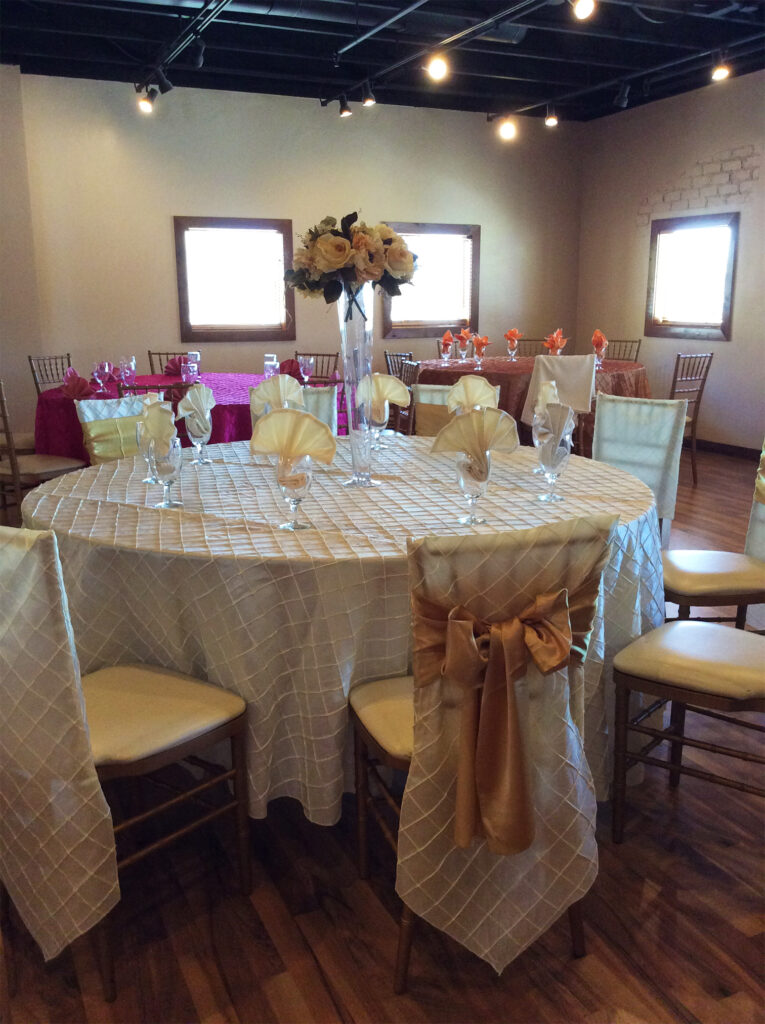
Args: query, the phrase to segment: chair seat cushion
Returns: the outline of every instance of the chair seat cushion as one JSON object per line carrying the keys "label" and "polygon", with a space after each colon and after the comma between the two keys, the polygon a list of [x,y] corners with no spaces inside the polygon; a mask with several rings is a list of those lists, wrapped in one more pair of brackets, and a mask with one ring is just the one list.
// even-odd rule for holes
{"label": "chair seat cushion", "polygon": [[245,702],[238,696],[216,686],[204,683],[181,673],[149,665],[124,665],[102,669],[81,678],[95,765],[122,764],[143,759],[195,738],[236,718],[245,710]]}
{"label": "chair seat cushion", "polygon": [[740,700],[765,697],[765,638],[753,633],[704,622],[684,621],[667,623],[635,640],[616,655],[613,663],[616,671],[701,693],[717,694]]}
{"label": "chair seat cushion", "polygon": [[662,552],[665,589],[689,597],[706,595],[710,596],[761,592],[765,601],[765,563],[748,555],[721,551],[687,550],[671,550]]}
{"label": "chair seat cushion", "polygon": [[351,690],[349,700],[352,707],[362,724],[381,747],[394,757],[411,760],[413,749],[414,722],[413,675],[377,680],[356,686]]}
{"label": "chair seat cushion", "polygon": [[[17,460],[22,485],[52,478],[61,474],[85,467],[85,463],[81,460],[61,456],[38,454],[20,455]],[[0,465],[0,475],[11,477],[10,461],[4,460]]]}

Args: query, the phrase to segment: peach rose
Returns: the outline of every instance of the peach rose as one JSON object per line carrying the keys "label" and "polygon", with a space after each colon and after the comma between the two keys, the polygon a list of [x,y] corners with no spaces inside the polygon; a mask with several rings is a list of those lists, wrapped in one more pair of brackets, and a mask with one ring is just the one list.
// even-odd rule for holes
{"label": "peach rose", "polygon": [[403,240],[394,241],[387,246],[385,254],[388,272],[394,277],[398,279],[410,277],[414,270],[414,259]]}
{"label": "peach rose", "polygon": [[379,236],[373,236],[357,230],[353,236],[352,246],[353,252],[353,262],[356,269],[357,278],[361,281],[368,282],[378,281],[381,277],[385,268],[384,261],[384,249],[383,244]]}
{"label": "peach rose", "polygon": [[318,270],[323,273],[337,270],[345,266],[350,262],[351,252],[351,246],[349,241],[341,236],[325,233],[320,236],[316,241],[313,252],[314,262]]}

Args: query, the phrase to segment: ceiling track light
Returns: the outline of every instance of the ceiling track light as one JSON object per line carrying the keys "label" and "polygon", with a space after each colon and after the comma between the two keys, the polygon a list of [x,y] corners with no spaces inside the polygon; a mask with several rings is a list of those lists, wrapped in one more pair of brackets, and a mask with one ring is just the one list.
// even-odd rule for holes
{"label": "ceiling track light", "polygon": [[157,67],[154,72],[153,77],[161,95],[163,95],[175,88],[166,76],[162,67]]}
{"label": "ceiling track light", "polygon": [[554,127],[558,125],[558,118],[552,105],[548,104],[546,110],[546,114],[544,122],[547,127]]}
{"label": "ceiling track light", "polygon": [[339,97],[339,116],[342,118],[346,118],[352,116],[352,111],[349,105],[345,93]]}
{"label": "ceiling track light", "polygon": [[140,86],[135,86],[136,92],[140,94],[137,103],[138,109],[145,114],[152,114],[155,101],[158,95],[158,90],[155,88],[146,88],[142,91]]}
{"label": "ceiling track light", "polygon": [[711,74],[712,81],[722,81],[729,77],[731,73],[730,67],[722,54],[719,55]]}
{"label": "ceiling track light", "polygon": [[613,101],[613,105],[622,109],[625,109],[628,105],[629,101],[630,87],[631,89],[630,83],[622,82],[616,95]]}
{"label": "ceiling track light", "polygon": [[365,107],[370,107],[376,105],[376,99],[372,90],[370,82],[366,81],[362,89],[362,105]]}
{"label": "ceiling track light", "polygon": [[509,141],[515,138],[517,133],[517,127],[514,121],[510,117],[506,117],[502,119],[501,118],[497,131],[500,138],[505,141]]}
{"label": "ceiling track light", "polygon": [[189,46],[190,62],[195,69],[200,69],[204,66],[205,52],[205,44],[201,37],[195,36],[193,41]]}
{"label": "ceiling track light", "polygon": [[587,20],[594,12],[596,7],[594,0],[569,0],[575,17],[579,20]]}
{"label": "ceiling track light", "polygon": [[449,65],[443,56],[435,54],[429,60],[425,68],[426,72],[433,81],[441,81],[446,78],[449,73]]}

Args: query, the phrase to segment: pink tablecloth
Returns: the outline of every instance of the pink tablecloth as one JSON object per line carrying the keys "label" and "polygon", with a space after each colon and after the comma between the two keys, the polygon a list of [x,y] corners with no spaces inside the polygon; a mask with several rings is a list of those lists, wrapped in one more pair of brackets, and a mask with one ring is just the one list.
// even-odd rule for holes
{"label": "pink tablecloth", "polygon": [[[500,387],[499,408],[505,410],[517,420],[522,441],[530,444],[530,431],[519,422],[533,370],[534,357],[523,357],[513,361],[506,358],[484,358],[480,371],[475,368],[475,360],[427,360],[420,363],[419,382],[425,384],[451,384],[467,373],[480,374],[491,384]],[[640,363],[606,359],[596,374],[596,392],[632,397],[651,397],[645,367]],[[591,455],[594,412],[583,417],[583,450],[578,454]]]}

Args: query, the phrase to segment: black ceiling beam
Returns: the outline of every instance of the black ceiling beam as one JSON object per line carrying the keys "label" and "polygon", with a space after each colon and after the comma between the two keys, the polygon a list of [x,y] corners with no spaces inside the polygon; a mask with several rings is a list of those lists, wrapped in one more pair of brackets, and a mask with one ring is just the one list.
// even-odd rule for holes
{"label": "black ceiling beam", "polygon": [[335,53],[338,57],[349,51],[356,46],[374,36],[407,15],[427,4],[428,0],[416,0],[408,6],[377,25],[371,28],[361,35],[350,41]]}

